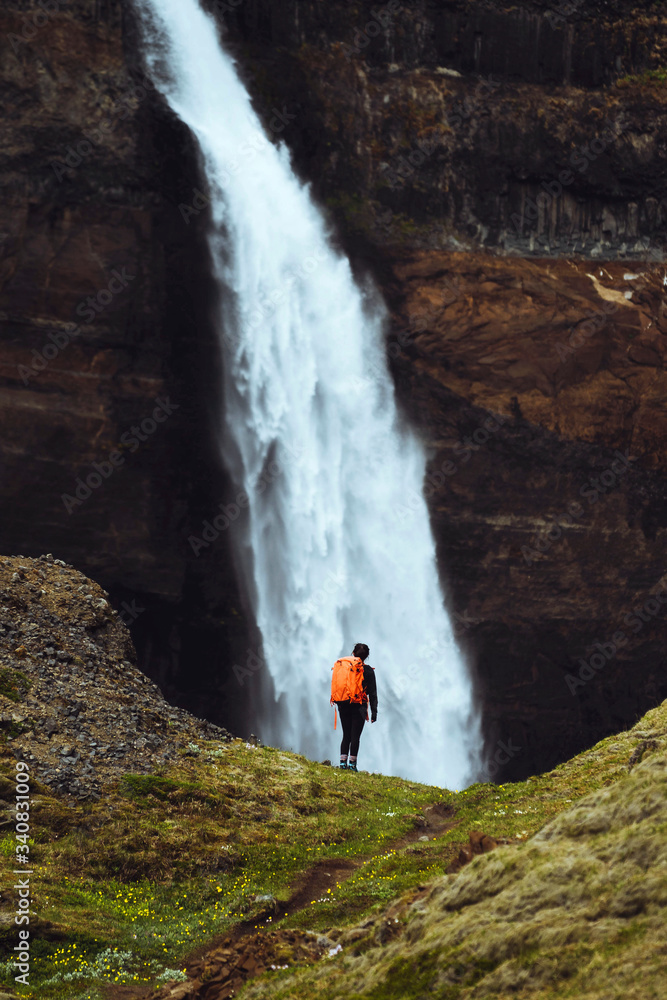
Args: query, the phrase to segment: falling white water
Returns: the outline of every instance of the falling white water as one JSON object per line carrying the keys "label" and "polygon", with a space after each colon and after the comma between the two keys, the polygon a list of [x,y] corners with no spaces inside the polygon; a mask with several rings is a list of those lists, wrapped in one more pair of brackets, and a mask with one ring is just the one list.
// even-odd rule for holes
{"label": "falling white water", "polygon": [[[478,761],[479,736],[470,683],[443,606],[428,515],[422,492],[426,458],[414,436],[399,426],[393,391],[384,356],[382,308],[372,295],[368,302],[354,281],[348,261],[330,247],[322,215],[292,171],[287,151],[266,139],[231,59],[221,46],[215,22],[192,0],[135,0],[142,21],[148,71],[176,114],[190,127],[198,142],[210,191],[213,226],[210,241],[214,265],[223,291],[220,324],[225,366],[225,456],[239,486],[249,498],[246,530],[241,540],[240,520],[232,525],[244,561],[263,648],[234,667],[241,683],[251,685],[260,716],[252,726],[265,742],[292,748],[316,759],[337,758],[340,729],[334,734],[329,698],[332,663],[360,641],[369,645],[379,691],[378,723],[363,730],[359,764],[364,768],[458,789],[471,780]],[[285,123],[276,116],[270,126],[281,131]]]}

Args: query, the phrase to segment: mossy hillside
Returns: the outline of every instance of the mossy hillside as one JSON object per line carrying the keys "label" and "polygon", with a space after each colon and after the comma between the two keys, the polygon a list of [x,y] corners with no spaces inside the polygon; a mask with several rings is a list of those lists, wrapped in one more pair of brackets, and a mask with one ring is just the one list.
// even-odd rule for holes
{"label": "mossy hillside", "polygon": [[[271,895],[286,900],[296,879],[323,858],[369,858],[386,853],[386,846],[412,829],[423,807],[442,799],[443,790],[383,776],[340,772],[293,754],[239,742],[198,744],[183,756],[179,766],[157,775],[127,775],[99,801],[76,806],[51,795],[35,782],[31,853],[34,922],[30,989],[19,991],[21,996],[72,1000],[73,996],[95,997],[104,983],[153,983],[165,967],[176,969],[192,949],[239,922],[259,913],[267,904],[254,897]],[[0,843],[0,869],[4,885],[12,886],[15,842],[9,832]],[[15,941],[11,892],[5,893],[2,945],[7,957]],[[358,913],[387,901],[386,893],[377,898],[360,887]],[[14,764],[5,746],[1,768],[8,779]],[[414,857],[415,880],[422,878],[423,858]],[[4,966],[1,982],[13,986],[13,971]]]}
{"label": "mossy hillside", "polygon": [[444,874],[472,830],[480,830],[497,838],[525,842],[555,816],[569,808],[573,802],[591,792],[608,787],[627,775],[629,762],[660,746],[664,736],[653,737],[654,732],[667,733],[667,703],[650,712],[632,729],[607,738],[592,748],[545,774],[529,778],[525,781],[504,785],[476,784],[461,792],[442,791],[440,802],[455,813],[456,823],[434,842],[408,845],[400,851],[374,857],[332,893],[326,904],[317,904],[307,913],[294,914],[288,923],[319,930],[347,924],[359,909],[364,893],[370,905],[387,899],[390,885],[395,896],[429,878]]}
{"label": "mossy hillside", "polygon": [[[318,900],[289,916],[283,924],[330,931],[344,943],[345,962],[352,949],[373,951],[390,903],[392,933],[403,933],[410,905],[429,883],[437,884],[473,828],[521,843],[591,790],[602,793],[627,776],[628,763],[642,748],[650,755],[660,749],[667,726],[667,710],[660,707],[630,731],[611,738],[550,773],[515,785],[478,785],[456,793],[379,775],[344,773],[286,752],[234,742],[198,744],[175,767],[156,775],[127,775],[98,802],[73,806],[35,785],[33,824],[33,954],[32,987],[22,995],[54,1000],[97,997],[105,983],[155,983],[164,969],[182,969],[185,956],[240,921],[256,918],[267,905],[256,897],[271,895],[286,901],[304,873],[322,859],[344,859],[359,864]],[[437,803],[455,810],[454,827],[434,840],[403,842],[425,806]],[[11,837],[4,835],[0,864],[6,886],[14,866]],[[14,938],[14,927],[5,923],[3,947],[8,955]],[[2,770],[9,776],[14,762],[4,748]],[[5,894],[3,916],[13,910],[10,892]],[[344,972],[337,959],[321,967]],[[4,968],[3,983],[13,984],[11,969]],[[410,955],[397,958],[409,969]]]}
{"label": "mossy hillside", "polygon": [[[435,879],[424,894],[407,893],[383,912],[337,935],[343,952],[329,961],[294,974],[285,971],[247,985],[242,1000],[333,1000],[340,997],[391,1000],[435,996],[443,1000],[519,997],[523,1000],[651,1000],[663,997],[667,971],[667,951],[664,946],[667,899],[667,703],[647,714],[632,730],[610,738],[547,775],[498,790],[478,786],[459,796],[461,825],[442,840],[460,835],[464,820],[486,815],[480,826],[495,835],[516,833],[515,818],[534,829],[539,813],[553,817],[530,838],[478,858],[456,874]],[[522,809],[527,784],[535,788],[532,813]],[[496,813],[498,826],[489,827],[489,807]]]}

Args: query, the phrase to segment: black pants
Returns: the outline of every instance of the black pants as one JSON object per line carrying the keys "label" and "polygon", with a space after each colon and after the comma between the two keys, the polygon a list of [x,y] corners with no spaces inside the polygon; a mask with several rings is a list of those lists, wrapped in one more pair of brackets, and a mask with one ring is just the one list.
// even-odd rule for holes
{"label": "black pants", "polygon": [[337,702],[343,733],[340,751],[341,756],[349,755],[356,757],[358,753],[360,737],[365,723],[366,710],[365,706],[349,702]]}

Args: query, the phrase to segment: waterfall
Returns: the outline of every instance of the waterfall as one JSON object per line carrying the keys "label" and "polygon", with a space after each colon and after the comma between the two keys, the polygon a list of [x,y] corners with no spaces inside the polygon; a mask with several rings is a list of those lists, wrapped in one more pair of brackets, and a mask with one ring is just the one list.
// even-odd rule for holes
{"label": "waterfall", "polygon": [[247,508],[231,527],[244,567],[263,646],[232,667],[240,683],[250,685],[259,716],[252,727],[265,742],[293,749],[316,759],[337,759],[340,728],[334,733],[329,697],[332,664],[360,641],[369,645],[379,693],[378,722],[363,730],[359,767],[458,789],[471,780],[479,758],[479,732],[470,681],[443,605],[428,514],[423,495],[425,455],[414,435],[399,422],[384,350],[384,311],[377,295],[356,285],[347,259],[331,247],[322,216],[291,168],[288,151],[267,138],[229,56],[221,45],[216,23],[194,0],[135,0],[142,26],[147,69],[159,90],[196,137],[210,195],[210,250],[222,292],[219,322],[225,377],[221,438],[225,460],[239,488],[237,507]]}

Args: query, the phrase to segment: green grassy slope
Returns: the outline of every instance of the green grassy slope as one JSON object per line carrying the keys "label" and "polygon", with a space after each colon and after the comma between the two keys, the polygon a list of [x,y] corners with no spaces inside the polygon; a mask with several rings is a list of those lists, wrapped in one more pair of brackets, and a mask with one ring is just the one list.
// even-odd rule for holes
{"label": "green grassy slope", "polygon": [[[478,785],[458,793],[383,776],[340,772],[293,754],[241,742],[203,744],[160,776],[128,775],[97,802],[71,806],[37,786],[32,819],[33,902],[31,987],[17,993],[42,1000],[106,997],[105,983],[154,986],[165,969],[182,970],[186,955],[240,922],[258,917],[266,905],[258,896],[287,900],[300,879],[322,859],[353,860],[356,868],[320,897],[284,919],[281,925],[326,931],[343,945],[341,953],[306,970],[268,973],[242,990],[247,997],[540,997],[615,998],[605,984],[618,965],[626,997],[653,998],[651,983],[664,967],[665,951],[658,939],[664,913],[666,704],[649,713],[634,729],[609,739],[546,775],[508,786]],[[15,841],[8,825],[0,842],[0,927],[5,958],[15,943],[13,879]],[[456,875],[444,874],[473,829],[513,842],[477,859]],[[455,826],[433,839],[402,841],[429,804],[453,807]],[[7,747],[0,747],[0,769],[9,776],[14,763]],[[645,761],[627,772],[635,748],[644,748]],[[641,955],[643,993],[631,993]],[[0,982],[13,987],[13,970],[5,963]]]}
{"label": "green grassy slope", "polygon": [[[667,993],[667,942],[665,914],[667,903],[667,704],[647,714],[633,730],[607,740],[544,777],[504,789],[497,800],[495,832],[516,832],[517,820],[533,828],[551,813],[553,817],[531,839],[477,858],[457,874],[435,880],[427,893],[411,904],[409,896],[363,926],[337,936],[344,950],[333,960],[296,974],[275,973],[272,982],[250,985],[241,993],[244,1000],[363,998],[387,1000],[428,997],[450,1000],[514,997],[529,1000],[663,1000]],[[488,789],[476,789],[464,797],[477,803],[467,814],[473,821],[478,809],[488,816]]]}
{"label": "green grassy slope", "polygon": [[[442,799],[443,790],[385,777],[343,773],[289,753],[238,742],[209,743],[161,776],[128,775],[96,804],[68,805],[37,785],[32,818],[33,963],[30,988],[17,991],[26,997],[65,998],[96,996],[95,983],[150,983],[165,966],[178,969],[185,955],[198,945],[263,908],[253,897],[268,894],[287,899],[295,878],[320,859],[381,856],[387,844],[411,829],[422,806]],[[0,843],[2,945],[6,957],[15,943],[13,881],[15,839],[9,824]],[[356,885],[357,913],[389,898],[394,889],[368,868]],[[410,878],[419,881],[428,867],[428,858],[415,857]],[[1,764],[4,775],[12,774],[13,761],[5,747]],[[13,986],[13,971],[4,965],[0,982]]]}

